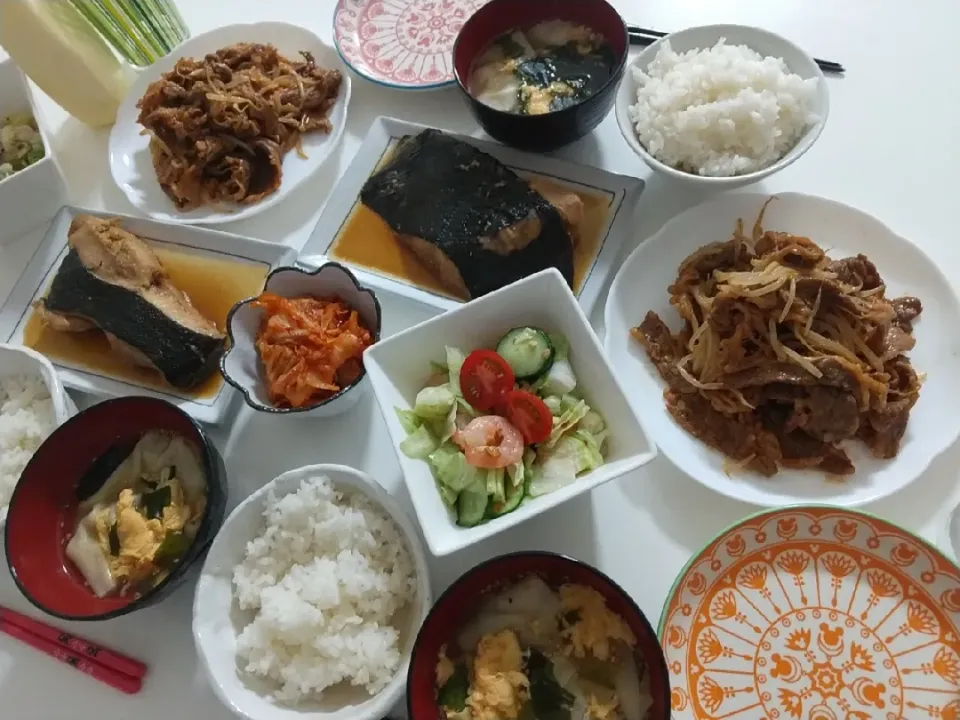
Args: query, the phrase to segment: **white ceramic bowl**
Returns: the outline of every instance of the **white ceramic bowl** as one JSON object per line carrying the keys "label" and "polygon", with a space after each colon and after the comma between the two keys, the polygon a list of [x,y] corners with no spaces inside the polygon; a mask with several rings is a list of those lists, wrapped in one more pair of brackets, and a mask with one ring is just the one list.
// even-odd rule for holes
{"label": "white ceramic bowl", "polygon": [[[822,72],[811,56],[798,46],[780,35],[758,28],[740,25],[708,25],[688,28],[671,34],[643,49],[627,69],[619,87],[615,105],[617,121],[624,139],[634,152],[654,171],[675,179],[707,189],[720,190],[735,188],[756,182],[790,165],[807,152],[820,135],[828,116],[829,101],[827,84]],[[723,37],[729,45],[746,45],[762,55],[782,58],[791,71],[804,79],[816,77],[819,81],[815,110],[819,120],[809,127],[794,147],[775,163],[756,172],[730,177],[706,177],[685,172],[664,164],[652,156],[640,142],[629,114],[629,108],[637,103],[637,84],[633,74],[633,68],[646,69],[653,60],[663,43],[668,39],[674,52],[711,48]]]}
{"label": "white ceramic bowl", "polygon": [[[336,147],[343,135],[351,92],[351,80],[347,68],[335,50],[306,28],[282,22],[259,22],[224,26],[189,38],[163,58],[141,72],[130,88],[120,107],[109,140],[109,164],[114,181],[138,210],[154,219],[185,224],[215,224],[245,219],[276,205],[300,185],[319,172]],[[149,136],[140,134],[143,128],[138,122],[139,112],[136,106],[150,84],[172,69],[180,58],[201,58],[220,49],[241,42],[272,44],[289,59],[299,58],[299,51],[310,51],[319,67],[340,69],[343,78],[340,94],[328,117],[334,127],[329,134],[309,133],[302,137],[302,148],[307,157],[302,159],[294,150],[285,154],[282,164],[282,181],[279,189],[259,202],[249,205],[199,207],[188,211],[179,210],[161,188],[154,170],[149,149]]]}
{"label": "white ceramic bowl", "polygon": [[673,218],[660,231],[640,245],[623,264],[610,289],[605,314],[605,350],[657,446],[672,463],[702,485],[733,498],[764,507],[817,503],[851,507],[874,501],[898,491],[920,476],[937,456],[953,444],[960,435],[960,383],[960,301],[949,279],[920,249],[872,216],[842,203],[798,193],[780,193],[767,205],[763,227],[811,238],[835,259],[863,253],[874,262],[886,285],[888,297],[917,296],[924,307],[914,326],[915,347],[907,354],[916,370],[926,376],[896,457],[886,461],[872,456],[863,442],[852,441],[844,445],[857,472],[838,483],[813,470],[783,469],[770,479],[747,471],[731,472],[723,456],[693,437],[675,422],[662,399],[664,383],[640,344],[630,336],[630,329],[640,324],[648,310],[656,311],[673,330],[680,329],[680,317],[669,301],[668,286],[675,280],[680,263],[695,250],[717,240],[730,237],[739,218],[749,230],[769,195],[758,193],[732,193],[718,196]]}
{"label": "white ceramic bowl", "polygon": [[[554,268],[538,273],[383,340],[365,351],[364,360],[380,408],[390,433],[425,539],[434,555],[446,555],[487,538],[652,461],[657,452],[626,399],[618,380],[583,312],[561,274]],[[471,528],[458,527],[440,497],[427,462],[406,457],[397,447],[406,436],[394,408],[409,409],[431,373],[430,362],[444,359],[446,346],[456,347],[466,353],[479,348],[491,348],[509,329],[530,325],[562,333],[571,345],[570,361],[581,384],[578,388],[592,408],[602,414],[611,433],[605,464],[558,491],[529,500],[510,513]]]}
{"label": "white ceramic bowl", "polygon": [[56,426],[60,425],[77,413],[77,407],[67,393],[56,372],[54,367],[47,358],[31,349],[7,344],[0,344],[0,377],[4,377],[32,373],[39,374],[47,387],[53,402]]}
{"label": "white ceramic bowl", "polygon": [[[294,415],[298,417],[329,417],[349,410],[359,399],[367,384],[365,371],[352,383],[333,396],[314,405],[301,408],[278,408],[271,404],[262,377],[262,366],[254,344],[264,312],[251,306],[255,298],[250,298],[235,305],[227,316],[227,330],[230,340],[230,347],[221,359],[220,370],[225,380],[241,392],[247,404],[257,411],[279,415]],[[380,304],[374,292],[362,286],[350,270],[337,262],[329,262],[312,271],[291,267],[283,267],[273,270],[266,279],[264,291],[287,297],[311,296],[321,298],[338,297],[356,311],[377,342],[380,338],[382,319]]]}
{"label": "white ceramic bowl", "polygon": [[[401,698],[405,687],[407,670],[417,632],[432,604],[432,599],[426,558],[421,542],[411,521],[386,491],[370,475],[346,466],[319,464],[288,471],[267,484],[243,501],[227,518],[210,548],[196,588],[193,611],[193,631],[196,648],[214,690],[223,703],[239,716],[252,720],[381,720]],[[370,699],[361,689],[349,694],[348,704],[340,706],[333,701],[326,703],[305,703],[295,708],[279,705],[241,679],[236,656],[236,646],[243,614],[233,600],[232,579],[234,567],[243,560],[247,544],[263,527],[262,509],[267,492],[273,490],[278,497],[294,493],[306,478],[328,476],[335,487],[362,493],[384,510],[398,526],[411,554],[417,577],[417,601],[400,629],[402,650],[402,663],[395,676],[384,690]]]}
{"label": "white ceramic bowl", "polygon": [[3,220],[0,230],[0,245],[8,244],[32,228],[52,218],[66,201],[65,183],[51,152],[49,140],[31,97],[26,81],[22,73],[11,59],[0,61],[0,118],[16,113],[30,112],[33,116],[44,144],[44,157],[28,167],[0,181],[0,216]]}
{"label": "white ceramic bowl", "polygon": [[[12,376],[27,374],[36,374],[41,377],[51,397],[54,410],[54,429],[60,426],[77,413],[77,407],[64,388],[52,364],[42,355],[28,348],[6,344],[0,344],[0,379]],[[7,508],[3,506],[0,510],[0,528],[6,523]]]}

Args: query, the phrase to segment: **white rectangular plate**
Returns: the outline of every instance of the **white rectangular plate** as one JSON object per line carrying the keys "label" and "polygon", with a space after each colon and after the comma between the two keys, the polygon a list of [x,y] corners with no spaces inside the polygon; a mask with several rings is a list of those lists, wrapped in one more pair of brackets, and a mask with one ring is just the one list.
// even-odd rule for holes
{"label": "white rectangular plate", "polygon": [[[67,252],[67,236],[70,224],[77,214],[122,218],[124,228],[156,245],[175,246],[181,251],[232,262],[263,265],[265,272],[280,265],[292,264],[296,258],[296,251],[286,246],[206,229],[170,224],[113,213],[101,213],[65,205],[52,220],[43,238],[0,312],[0,341],[20,345],[30,314],[31,304],[45,294]],[[138,395],[157,397],[172,402],[199,421],[214,424],[221,423],[235,393],[234,389],[224,382],[216,396],[208,398],[192,398],[172,388],[160,391],[125,380],[102,375],[92,370],[51,358],[63,382],[67,387],[102,398]]]}
{"label": "white rectangular plate", "polygon": [[[644,187],[643,181],[638,178],[624,176],[550,157],[526,153],[489,141],[448,133],[453,137],[468,143],[489,154],[522,176],[538,175],[552,179],[577,191],[585,191],[609,196],[610,206],[605,227],[601,229],[601,243],[578,296],[579,302],[589,317],[607,282],[617,270],[616,262],[622,242],[631,233],[634,210]],[[386,117],[378,117],[373,123],[358,152],[337,185],[302,251],[301,256],[314,254],[332,256],[332,247],[359,200],[360,191],[386,153],[400,137],[419,134],[428,127]],[[419,301],[445,311],[461,306],[463,302],[418,287],[406,281],[346,262],[364,284]]]}

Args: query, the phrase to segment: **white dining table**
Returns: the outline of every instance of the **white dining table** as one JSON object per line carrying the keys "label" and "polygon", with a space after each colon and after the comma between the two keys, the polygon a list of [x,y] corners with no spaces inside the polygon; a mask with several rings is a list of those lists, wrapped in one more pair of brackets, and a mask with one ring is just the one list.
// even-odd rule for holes
{"label": "white dining table", "polygon": [[[816,56],[844,63],[847,75],[828,79],[831,109],[822,137],[801,160],[751,190],[765,192],[800,191],[842,201],[875,215],[927,252],[949,274],[960,266],[957,204],[960,166],[960,42],[960,2],[953,0],[611,0],[629,22],[665,31],[716,22],[754,24],[783,34]],[[568,554],[599,567],[629,591],[654,625],[675,578],[687,561],[724,528],[758,509],[712,493],[662,459],[466,551],[430,562],[435,593],[481,560],[513,550],[544,549]],[[169,720],[226,720],[234,715],[214,696],[195,650],[190,626],[195,582],[190,581],[157,606],[106,623],[56,623],[145,662],[151,670],[142,693],[127,697],[0,634],[0,718],[7,720]],[[367,395],[352,412],[329,420],[290,420],[258,416],[244,407],[214,434],[226,458],[232,506],[260,485],[292,467],[326,461],[365,469],[410,508],[394,451],[374,399]],[[302,248],[330,193],[376,116],[385,115],[481,137],[455,87],[422,94],[387,90],[355,77],[344,137],[325,170],[279,205],[251,219],[223,226],[228,231]],[[40,117],[50,131],[52,149],[66,179],[70,204],[107,211],[138,214],[110,178],[107,157],[108,129],[93,130],[73,119],[34,87]],[[670,217],[704,199],[704,195],[655,176],[628,148],[611,113],[592,135],[557,153],[560,157],[645,179],[647,184],[625,252],[652,234]],[[943,546],[948,512],[960,498],[956,472],[960,451],[953,447],[905,490],[865,508]],[[301,24],[331,42],[334,0],[181,0],[180,7],[193,35],[227,23],[279,20]],[[0,250],[0,299],[9,292],[38,240],[35,232]],[[38,615],[17,590],[4,564],[0,572],[0,605]],[[421,319],[387,306],[384,315],[388,333]],[[602,312],[592,319],[602,334]]]}

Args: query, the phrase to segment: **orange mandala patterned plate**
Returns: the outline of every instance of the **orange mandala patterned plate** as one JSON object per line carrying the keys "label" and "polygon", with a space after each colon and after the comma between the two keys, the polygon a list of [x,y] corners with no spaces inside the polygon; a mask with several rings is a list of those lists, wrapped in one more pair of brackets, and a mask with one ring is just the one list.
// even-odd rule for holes
{"label": "orange mandala patterned plate", "polygon": [[937,550],[897,526],[861,513],[830,507],[794,507],[765,512],[742,521],[715,540],[686,567],[674,587],[662,613],[660,633],[671,677],[673,720],[960,720],[960,570]]}

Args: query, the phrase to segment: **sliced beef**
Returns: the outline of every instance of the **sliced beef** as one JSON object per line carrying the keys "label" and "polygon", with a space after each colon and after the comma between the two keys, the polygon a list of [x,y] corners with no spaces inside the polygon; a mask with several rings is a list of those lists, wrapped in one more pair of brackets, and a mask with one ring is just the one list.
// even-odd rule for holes
{"label": "sliced beef", "polygon": [[765,429],[773,435],[779,445],[780,465],[796,469],[807,469],[818,468],[830,474],[842,475],[853,473],[854,467],[843,450],[802,430],[791,427],[792,409],[789,405],[777,403],[769,403],[757,409]]}
{"label": "sliced beef", "polygon": [[816,385],[817,379],[801,367],[792,363],[778,362],[761,367],[734,373],[726,377],[725,381],[728,386],[739,389],[751,387],[758,387],[775,383],[780,383],[788,385]]}
{"label": "sliced beef", "polygon": [[915,398],[919,395],[920,385],[919,377],[908,359],[900,357],[886,363],[884,369],[890,377],[889,384],[893,395],[900,397],[911,397]]}
{"label": "sliced beef", "polygon": [[827,266],[827,270],[837,274],[837,279],[844,284],[857,287],[863,290],[871,290],[882,285],[883,281],[874,264],[863,253],[853,257],[843,258],[832,262]]}
{"label": "sliced beef", "polygon": [[826,456],[830,447],[827,443],[820,441],[801,431],[775,433],[782,453],[781,464],[785,467],[796,469],[810,469],[819,467]]}
{"label": "sliced beef", "polygon": [[193,142],[193,137],[205,126],[209,119],[207,114],[200,108],[184,108],[177,106],[171,107],[160,107],[151,111],[150,116],[154,126],[154,131],[161,140],[168,145],[174,146]]}
{"label": "sliced beef", "polygon": [[232,70],[238,70],[253,65],[260,64],[265,68],[270,69],[279,65],[279,55],[277,49],[271,45],[265,45],[257,43],[238,43],[219,50],[208,57],[213,58],[223,63]]}
{"label": "sliced beef", "polygon": [[732,422],[730,416],[718,411],[702,395],[691,393],[680,393],[668,390],[664,395],[667,409],[682,428],[701,441],[736,461],[748,461],[746,467],[766,476],[772,476],[777,472],[780,453],[776,438],[749,415],[741,416],[741,421]]}
{"label": "sliced beef", "polygon": [[780,232],[766,231],[754,248],[756,255],[771,258],[786,266],[800,269],[816,267],[825,257],[823,250],[808,238]]}
{"label": "sliced beef", "polygon": [[835,308],[843,310],[851,314],[855,313],[857,309],[856,305],[852,302],[852,297],[848,295],[838,281],[805,277],[796,279],[796,296],[802,299],[813,307],[819,295],[820,300],[818,312],[823,312]]}
{"label": "sliced beef", "polygon": [[871,411],[867,416],[867,421],[861,427],[858,435],[868,446],[875,457],[882,459],[890,459],[896,456],[909,419],[909,413],[914,401],[902,400],[889,403],[882,411]]}
{"label": "sliced beef", "polygon": [[909,296],[904,297],[893,299],[891,303],[896,314],[895,321],[900,328],[907,332],[912,332],[913,326],[913,322],[922,312],[922,302],[917,298]]}
{"label": "sliced beef", "polygon": [[834,442],[855,437],[860,426],[860,409],[856,396],[852,393],[838,388],[819,386],[810,387],[808,396],[796,403],[795,416],[801,415],[804,419],[802,430],[806,433],[826,442]]}
{"label": "sliced beef", "polygon": [[900,358],[886,364],[885,369],[890,377],[889,383],[890,391],[886,403],[881,407],[871,407],[861,427],[860,436],[867,444],[875,456],[882,459],[888,459],[896,456],[909,419],[909,415],[919,396],[920,381],[914,369],[905,358]]}
{"label": "sliced beef", "polygon": [[767,364],[762,367],[739,372],[727,376],[723,381],[730,387],[740,389],[748,387],[764,386],[774,383],[807,386],[825,385],[844,389],[851,392],[859,389],[856,377],[838,361],[832,358],[819,358],[812,362],[823,375],[819,379],[798,365],[786,362],[776,362]]}
{"label": "sliced beef", "polygon": [[225,198],[240,203],[247,195],[250,181],[251,169],[251,162],[246,158],[234,155],[224,155],[215,162],[207,166],[206,172],[213,182],[218,183]]}
{"label": "sliced beef", "polygon": [[282,175],[282,160],[280,146],[272,140],[259,138],[253,144],[257,159],[253,163],[249,181],[248,194],[242,201],[247,204],[255,203],[279,189]]}
{"label": "sliced beef", "polygon": [[754,334],[747,328],[739,325],[729,337],[721,339],[719,343],[720,372],[725,375],[746,371],[766,365],[770,361],[754,339]]}
{"label": "sliced beef", "polygon": [[[738,241],[733,240],[722,242],[711,243],[702,247],[683,260],[680,264],[676,283],[668,289],[672,295],[684,293],[687,287],[695,285],[702,279],[707,278],[717,269],[729,270],[733,266],[738,255]],[[748,269],[749,251],[741,245],[739,254],[744,264],[743,269]]]}
{"label": "sliced beef", "polygon": [[696,389],[687,382],[680,374],[677,369],[677,364],[683,355],[683,349],[674,337],[666,324],[656,313],[649,311],[646,315],[641,325],[631,330],[631,335],[642,344],[651,360],[661,376],[670,388],[686,393],[694,392]]}
{"label": "sliced beef", "polygon": [[842,448],[834,446],[828,445],[827,452],[823,458],[819,466],[820,470],[829,475],[836,476],[844,476],[853,474],[855,471],[855,467],[847,454]]}
{"label": "sliced beef", "polygon": [[778,362],[768,364],[763,367],[740,372],[729,375],[725,380],[728,386],[739,389],[769,385],[774,383],[792,385],[814,385],[818,381],[815,377],[801,367],[791,363]]}
{"label": "sliced beef", "polygon": [[822,374],[819,384],[843,389],[850,392],[858,392],[860,388],[856,375],[839,359],[831,357],[812,359],[813,364]]}
{"label": "sliced beef", "polygon": [[864,319],[879,324],[888,323],[895,318],[896,312],[890,302],[881,297],[859,297],[847,293],[839,281],[830,279],[806,278],[799,278],[796,283],[796,295],[812,305],[820,295],[818,313],[833,310],[841,311],[851,316]]}
{"label": "sliced beef", "polygon": [[897,324],[893,324],[879,329],[870,340],[869,344],[872,351],[882,358],[889,359],[906,353],[914,347],[916,342],[912,335]]}
{"label": "sliced beef", "polygon": [[748,311],[743,301],[737,298],[728,296],[720,296],[714,299],[710,311],[710,321],[713,328],[722,336],[730,336],[746,317]]}
{"label": "sliced beef", "polygon": [[[710,321],[712,326],[722,338],[732,336],[736,329],[745,325],[753,332],[765,337],[768,332],[767,322],[765,312],[760,306],[764,300],[760,298],[752,298],[748,301],[742,298],[725,295],[719,295],[713,299],[710,311]],[[767,297],[772,302],[776,302],[775,294],[771,293]]]}
{"label": "sliced beef", "polygon": [[690,292],[671,296],[670,304],[677,310],[682,319],[692,324],[695,319],[698,323],[701,319],[702,315],[696,302]]}

